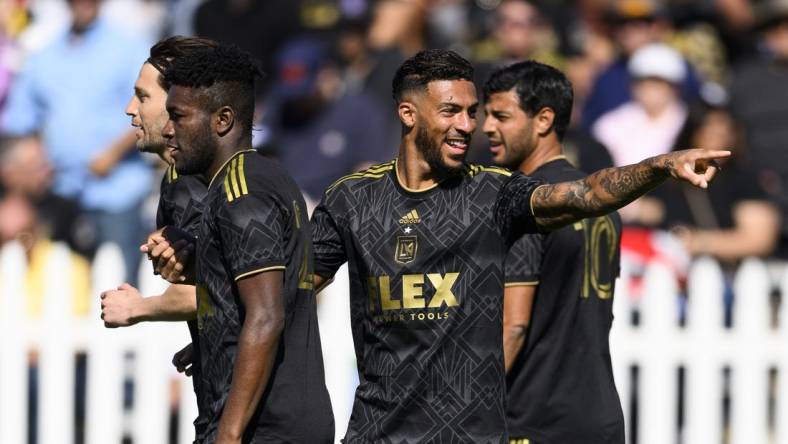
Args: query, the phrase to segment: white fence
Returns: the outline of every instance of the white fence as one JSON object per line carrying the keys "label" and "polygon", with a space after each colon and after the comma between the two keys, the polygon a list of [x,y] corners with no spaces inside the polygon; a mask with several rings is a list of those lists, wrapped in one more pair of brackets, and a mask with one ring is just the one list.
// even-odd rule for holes
{"label": "white fence", "polygon": [[[769,281],[765,265],[757,260],[743,263],[733,284],[736,296],[733,329],[723,327],[723,280],[719,267],[711,260],[696,261],[689,282],[689,303],[686,326],[679,328],[675,278],[664,267],[652,266],[646,273],[645,293],[639,305],[640,326],[630,325],[630,301],[622,284],[617,287],[614,328],[611,341],[617,384],[627,419],[633,418],[629,400],[637,391],[637,425],[628,420],[628,437],[636,430],[638,444],[681,442],[685,444],[788,444],[788,352],[788,304],[781,304],[779,327],[773,329]],[[161,444],[169,442],[171,409],[178,406],[177,443],[191,443],[196,412],[190,380],[174,373],[170,361],[173,353],[190,341],[184,323],[151,323],[130,328],[105,329],[99,318],[98,294],[123,282],[120,252],[113,246],[102,247],[94,263],[91,315],[77,320],[71,314],[70,256],[64,247],[57,247],[48,262],[43,315],[38,319],[26,319],[24,278],[26,265],[21,247],[11,244],[0,251],[0,444],[26,443],[28,423],[28,371],[30,350],[38,350],[38,444],[71,444],[74,440],[75,415],[75,353],[84,352],[87,358],[85,437],[86,444],[117,444],[126,435],[136,444]],[[340,271],[337,281],[320,296],[319,314],[327,377],[339,438],[344,434],[356,379],[353,349],[350,342],[346,272]],[[166,285],[143,265],[139,285],[144,295],[158,294]],[[683,427],[678,428],[678,366],[685,367]],[[724,377],[723,367],[730,367],[730,420],[723,424]],[[124,408],[124,385],[129,378],[134,381],[133,406]],[[788,294],[788,273],[783,273],[782,294]],[[637,385],[631,377],[633,365],[639,367]],[[178,381],[178,393],[172,396],[173,381]],[[780,384],[769,383],[775,371]]]}
{"label": "white fence", "polygon": [[[617,385],[627,419],[628,437],[636,436],[638,444],[682,442],[686,444],[747,444],[788,443],[788,316],[788,305],[784,298],[779,311],[779,327],[772,327],[771,279],[765,263],[755,260],[745,261],[737,270],[733,284],[735,298],[732,329],[724,327],[723,277],[718,265],[709,258],[695,261],[690,272],[686,326],[681,329],[678,322],[677,285],[673,274],[663,266],[653,265],[646,271],[643,297],[639,304],[640,322],[636,328],[629,321],[631,299],[625,294],[626,286],[620,285],[616,288],[615,321],[611,337],[611,348]],[[678,369],[681,365],[685,370],[685,388],[682,392],[685,414],[682,428],[678,427]],[[783,279],[777,285],[783,295],[788,295],[788,273],[778,269]],[[637,391],[637,423],[631,420],[630,398]],[[727,422],[723,416],[723,399],[726,392],[731,401]],[[637,388],[633,386],[631,366],[639,367]],[[723,370],[726,366],[730,371],[730,383],[724,385]],[[770,374],[775,370],[780,384],[770,384]],[[775,408],[770,413],[770,398]]]}

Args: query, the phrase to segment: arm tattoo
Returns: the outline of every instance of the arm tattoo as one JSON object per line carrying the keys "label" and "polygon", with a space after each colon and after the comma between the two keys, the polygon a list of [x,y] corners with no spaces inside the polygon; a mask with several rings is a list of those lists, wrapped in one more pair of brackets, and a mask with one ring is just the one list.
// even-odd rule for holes
{"label": "arm tattoo", "polygon": [[556,228],[584,218],[603,215],[622,207],[654,188],[667,178],[673,166],[673,159],[666,155],[647,159],[637,164],[616,168],[607,168],[580,180],[537,187],[532,197],[532,206],[539,225],[545,228]]}

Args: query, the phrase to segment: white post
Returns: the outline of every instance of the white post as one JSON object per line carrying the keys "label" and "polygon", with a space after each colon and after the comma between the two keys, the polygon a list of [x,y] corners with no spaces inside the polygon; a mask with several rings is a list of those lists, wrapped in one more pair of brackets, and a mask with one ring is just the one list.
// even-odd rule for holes
{"label": "white post", "polygon": [[193,444],[195,437],[195,430],[193,422],[197,417],[198,411],[193,387],[191,377],[184,376],[179,378],[180,399],[179,406],[179,421],[178,428],[179,444]]}
{"label": "white post", "polygon": [[74,406],[75,354],[73,336],[75,326],[73,307],[74,296],[71,282],[72,258],[68,247],[63,244],[54,244],[46,268],[47,281],[45,287],[43,321],[41,336],[39,368],[39,379],[40,395],[38,428],[40,444],[60,444],[73,442],[74,433]]}
{"label": "white post", "polygon": [[767,418],[768,369],[769,364],[764,345],[768,341],[770,324],[769,285],[769,277],[763,262],[753,259],[747,259],[739,268],[734,284],[735,297],[733,322],[736,339],[735,349],[731,355],[733,364],[732,373],[732,431],[731,444],[768,443]]}
{"label": "white post", "polygon": [[27,370],[27,341],[25,329],[25,320],[27,316],[25,308],[25,295],[24,281],[27,270],[25,252],[20,244],[13,242],[5,245],[0,252],[0,442],[12,444],[26,442],[27,411],[28,407],[27,390],[28,385]]}
{"label": "white post", "polygon": [[685,361],[686,375],[686,412],[685,443],[722,443],[722,415],[721,402],[723,390],[722,367],[720,356],[724,330],[723,277],[720,269],[716,262],[709,258],[701,258],[694,263],[689,274],[687,330],[686,344],[688,351]]}
{"label": "white post", "polygon": [[[777,386],[776,427],[776,444],[788,444],[788,354],[784,350],[775,354],[780,368],[778,374],[779,382]],[[782,297],[779,316],[779,333],[777,337],[777,342],[781,348],[788,344],[788,263],[782,267],[781,279],[779,283]]]}
{"label": "white post", "polygon": [[350,327],[349,288],[348,269],[347,265],[343,265],[336,273],[334,282],[319,294],[318,318],[325,370],[326,384],[329,393],[335,420],[335,442],[344,437],[349,420],[356,386],[358,385],[358,376],[355,358],[355,354]]}
{"label": "white post", "polygon": [[87,444],[119,443],[123,434],[123,401],[124,353],[123,336],[125,332],[121,329],[105,329],[100,318],[100,303],[99,294],[103,291],[113,289],[124,282],[125,271],[122,254],[115,244],[104,244],[98,251],[93,263],[93,278],[91,321],[93,341],[90,341],[88,354],[86,440]]}
{"label": "white post", "polygon": [[[183,338],[183,332],[188,330],[185,322],[151,322],[141,325],[137,325],[131,328],[135,336],[134,346],[136,358],[135,367],[135,398],[133,430],[135,442],[158,444],[164,444],[168,442],[170,406],[170,382],[169,377],[172,366],[170,362],[173,353],[169,353],[174,337]],[[147,297],[160,294],[168,287],[168,283],[152,273],[146,259],[141,265],[139,280],[141,293]]]}
{"label": "white post", "polygon": [[615,383],[620,400],[625,422],[625,437],[630,438],[630,401],[632,383],[630,375],[630,368],[635,360],[633,352],[638,341],[637,334],[631,323],[631,314],[632,306],[630,296],[628,292],[627,283],[630,278],[626,261],[622,259],[621,277],[616,284],[613,305],[614,320],[610,334],[610,350]]}
{"label": "white post", "polygon": [[676,288],[676,279],[671,270],[658,262],[649,266],[645,278],[645,289],[641,306],[641,326],[643,337],[641,359],[639,388],[640,398],[639,409],[640,413],[639,436],[638,443],[643,444],[661,444],[672,439],[676,429],[675,411],[677,384],[675,344],[677,340],[674,333],[677,319]]}

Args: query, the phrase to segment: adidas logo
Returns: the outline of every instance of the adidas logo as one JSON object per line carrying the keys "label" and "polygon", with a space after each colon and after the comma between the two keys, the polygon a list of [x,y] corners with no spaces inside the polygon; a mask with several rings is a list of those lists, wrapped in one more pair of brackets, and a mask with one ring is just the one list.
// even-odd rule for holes
{"label": "adidas logo", "polygon": [[416,224],[421,222],[421,220],[416,210],[414,209],[413,209],[401,218],[400,217],[399,223],[402,224]]}

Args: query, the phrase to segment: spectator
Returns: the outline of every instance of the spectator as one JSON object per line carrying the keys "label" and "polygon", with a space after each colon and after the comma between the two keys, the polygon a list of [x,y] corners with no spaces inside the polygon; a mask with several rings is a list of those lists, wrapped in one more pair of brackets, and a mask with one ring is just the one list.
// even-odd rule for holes
{"label": "spectator", "polygon": [[[660,201],[664,207],[664,217],[660,227],[674,229],[691,255],[710,255],[723,262],[732,265],[749,256],[768,256],[774,249],[778,240],[780,218],[777,209],[768,199],[755,174],[741,154],[722,162],[723,172],[706,192],[698,193],[672,183],[653,192],[652,196]],[[702,107],[691,112],[676,143],[676,148],[689,146],[713,150],[736,148],[742,154],[738,131],[730,113],[726,109]]]}
{"label": "spectator", "polygon": [[[42,232],[39,225],[35,208],[25,197],[17,194],[9,193],[0,199],[0,244],[4,244],[10,241],[18,241],[22,246],[27,256],[27,268],[25,280],[26,309],[30,318],[39,318],[44,311],[45,291],[47,283],[47,269],[54,245],[51,241],[42,236]],[[88,262],[77,254],[71,254],[71,269],[69,273],[72,285],[70,294],[73,298],[71,303],[73,316],[85,317],[89,312],[90,270]]]}
{"label": "spectator", "polygon": [[775,255],[782,259],[788,259],[788,150],[785,145],[788,135],[788,91],[785,87],[788,82],[788,1],[765,1],[756,12],[756,29],[760,37],[762,51],[754,59],[745,61],[735,68],[731,92],[731,108],[744,128],[747,145],[753,160],[753,165],[768,194],[779,206],[783,221],[779,244]]}
{"label": "spectator", "polygon": [[[628,61],[628,69],[632,79],[632,100],[603,115],[592,127],[592,135],[607,148],[615,166],[627,165],[648,157],[670,152],[687,116],[686,107],[681,98],[680,87],[686,76],[686,64],[676,51],[663,44],[656,43],[640,48]],[[653,231],[663,213],[658,202],[650,196],[644,196],[618,211],[625,224],[621,242],[622,262],[628,264],[634,278],[628,282],[630,294],[637,296],[640,290],[639,276],[650,261],[658,260],[670,265],[680,274],[687,265],[687,257],[676,242],[664,241],[665,237]]]}
{"label": "spectator", "polygon": [[628,69],[633,81],[631,86],[633,99],[605,114],[593,125],[592,134],[607,147],[616,166],[628,165],[645,158],[669,152],[686,117],[687,112],[679,91],[680,86],[686,77],[686,64],[677,52],[663,44],[652,44],[639,49],[628,62]]}
{"label": "spectator", "polygon": [[[386,104],[391,103],[391,79],[393,74],[403,61],[426,47],[426,35],[427,11],[426,0],[381,0],[375,4],[372,13],[372,17],[367,36],[368,45],[372,51],[373,65],[367,77],[365,90],[379,98],[380,102]],[[399,128],[399,121],[393,117],[389,119]]]}
{"label": "spectator", "polygon": [[[582,112],[582,126],[590,129],[599,117],[611,110],[631,100],[630,75],[627,67],[629,59],[637,50],[647,45],[657,43],[666,39],[670,31],[670,24],[667,14],[650,0],[617,0],[609,14],[609,20],[613,29],[613,39],[620,47],[620,55],[614,62],[600,73],[595,80]],[[700,82],[687,62],[682,59],[686,73],[680,85],[682,94],[686,100],[692,100],[700,96]]]}
{"label": "spectator", "polygon": [[145,58],[147,49],[142,42],[114,31],[110,24],[99,18],[100,0],[69,0],[73,18],[70,29],[42,50],[32,55],[12,87],[7,109],[3,117],[3,128],[11,134],[22,135],[40,131],[47,154],[55,169],[53,192],[62,197],[76,199],[96,223],[99,242],[115,242],[121,247],[126,261],[127,278],[134,281],[140,257],[136,251],[143,236],[140,219],[141,203],[150,188],[152,178],[150,168],[134,149],[134,136],[122,112],[128,93],[132,91],[137,68]]}
{"label": "spectator", "polygon": [[[293,37],[300,30],[299,17],[300,13],[299,6],[304,2],[288,0],[206,0],[195,11],[193,28],[196,35],[218,41],[234,44],[249,52],[261,62],[263,71],[269,74],[274,69],[273,56],[284,42]],[[264,87],[269,87],[266,79]]]}
{"label": "spectator", "polygon": [[272,94],[271,107],[265,117],[266,126],[270,128],[275,146],[282,148],[278,154],[283,164],[307,196],[314,201],[318,200],[327,186],[339,177],[356,171],[362,166],[388,159],[393,155],[396,146],[388,142],[392,137],[387,134],[383,112],[376,102],[362,94],[343,94],[339,87],[339,74],[329,59],[325,48],[318,41],[302,38],[287,44],[277,58],[276,82]]}
{"label": "spectator", "polygon": [[89,255],[95,236],[93,227],[80,213],[78,204],[75,200],[62,197],[53,193],[51,189],[52,178],[54,170],[46,155],[39,139],[33,136],[9,137],[0,140],[0,186],[5,193],[15,194],[27,198],[35,208],[38,214],[42,237],[56,241],[64,241],[74,250],[85,255]]}

